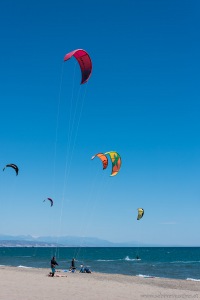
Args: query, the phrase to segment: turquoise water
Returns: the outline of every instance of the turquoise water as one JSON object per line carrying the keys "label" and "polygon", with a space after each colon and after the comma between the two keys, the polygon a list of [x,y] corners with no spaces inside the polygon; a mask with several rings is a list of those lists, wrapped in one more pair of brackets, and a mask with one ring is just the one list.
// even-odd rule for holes
{"label": "turquoise water", "polygon": [[[65,270],[69,270],[71,259],[75,256],[77,269],[79,269],[81,264],[89,266],[92,271],[99,272],[121,274],[130,275],[151,276],[168,278],[200,280],[200,247],[146,247],[142,248],[126,247],[112,248],[108,247],[102,248],[98,247],[90,248],[45,248],[29,247],[25,248],[21,247],[4,247],[0,249],[0,265],[24,267],[50,268],[50,260],[53,255],[56,255],[56,259],[59,265],[58,269]],[[138,254],[140,258],[140,260],[135,259]]]}

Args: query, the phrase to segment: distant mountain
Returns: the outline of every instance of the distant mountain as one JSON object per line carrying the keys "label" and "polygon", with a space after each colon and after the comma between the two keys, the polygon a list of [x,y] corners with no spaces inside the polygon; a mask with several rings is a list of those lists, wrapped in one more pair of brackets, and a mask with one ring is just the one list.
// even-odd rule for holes
{"label": "distant mountain", "polygon": [[54,246],[63,247],[111,247],[115,246],[114,244],[108,241],[95,238],[85,237],[74,237],[70,236],[58,237],[53,236],[35,237],[28,235],[26,236],[22,235],[18,236],[0,235],[0,247],[10,247],[19,246],[24,247],[28,246],[49,247],[56,247]]}
{"label": "distant mountain", "polygon": [[[64,236],[58,237],[52,236],[48,236],[34,237],[30,235],[22,235],[16,236],[4,235],[0,235],[0,247],[138,247],[138,243],[134,242],[115,243],[105,240],[92,237],[84,237]],[[140,244],[141,247],[154,246],[160,246],[158,245]]]}
{"label": "distant mountain", "polygon": [[56,246],[60,247],[63,245],[52,244],[54,243],[37,242],[32,241],[18,240],[0,240],[0,247],[58,247]]}
{"label": "distant mountain", "polygon": [[97,238],[89,237],[78,237],[70,236],[58,237],[60,238],[47,236],[45,237],[41,237],[37,238],[37,241],[41,241],[51,243],[56,243],[54,242],[64,245],[62,246],[75,247],[98,247],[112,247],[113,245],[113,243],[106,240],[102,240]]}

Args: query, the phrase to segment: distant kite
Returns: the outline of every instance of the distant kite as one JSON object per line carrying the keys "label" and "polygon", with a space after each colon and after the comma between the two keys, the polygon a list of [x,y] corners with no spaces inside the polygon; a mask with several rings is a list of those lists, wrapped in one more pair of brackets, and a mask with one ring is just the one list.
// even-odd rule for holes
{"label": "distant kite", "polygon": [[143,217],[144,213],[144,209],[140,208],[138,208],[138,213],[137,220],[139,220]]}
{"label": "distant kite", "polygon": [[12,167],[16,172],[16,177],[18,175],[19,167],[18,169],[17,165],[13,164],[8,164],[3,168],[3,172],[4,171],[6,167]]}
{"label": "distant kite", "polygon": [[51,208],[53,205],[53,200],[50,198],[48,198],[42,201],[45,202],[47,200],[49,200],[51,204]]}
{"label": "distant kite", "polygon": [[104,153],[99,153],[91,157],[93,158],[90,159],[94,159],[96,156],[100,158],[103,164],[103,169],[106,169],[108,165],[108,159],[106,155],[109,155],[112,163],[112,169],[110,177],[111,176],[116,176],[119,171],[121,167],[121,159],[120,155],[116,152],[114,151],[110,151],[103,154]]}
{"label": "distant kite", "polygon": [[65,61],[69,60],[73,55],[77,60],[81,69],[82,75],[81,85],[87,82],[91,75],[92,69],[92,63],[91,59],[89,55],[85,50],[81,49],[77,49],[69,53],[64,56],[64,61]]}

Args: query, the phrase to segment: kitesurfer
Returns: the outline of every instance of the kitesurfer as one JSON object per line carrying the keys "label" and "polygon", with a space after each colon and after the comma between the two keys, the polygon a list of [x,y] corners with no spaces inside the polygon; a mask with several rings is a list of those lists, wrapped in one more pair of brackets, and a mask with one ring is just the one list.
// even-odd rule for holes
{"label": "kitesurfer", "polygon": [[75,272],[76,269],[75,264],[75,259],[73,258],[71,262],[71,265],[69,270],[73,272]]}
{"label": "kitesurfer", "polygon": [[48,274],[52,277],[54,277],[56,265],[58,265],[58,262],[57,264],[56,259],[54,255],[51,260],[51,270],[53,271]]}

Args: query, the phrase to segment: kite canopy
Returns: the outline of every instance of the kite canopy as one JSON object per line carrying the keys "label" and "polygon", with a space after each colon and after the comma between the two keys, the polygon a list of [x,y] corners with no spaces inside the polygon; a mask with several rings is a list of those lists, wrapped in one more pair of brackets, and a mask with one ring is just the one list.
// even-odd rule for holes
{"label": "kite canopy", "polygon": [[112,165],[112,169],[110,177],[111,176],[115,176],[119,172],[121,165],[121,159],[120,155],[116,152],[115,151],[112,151],[104,153],[99,153],[91,157],[93,158],[90,159],[94,159],[96,156],[100,158],[103,164],[103,169],[106,169],[108,165],[108,159],[106,155],[109,155],[111,159]]}
{"label": "kite canopy", "polygon": [[48,198],[42,201],[45,202],[47,200],[49,200],[51,204],[51,208],[53,205],[53,200],[50,198]]}
{"label": "kite canopy", "polygon": [[106,169],[108,165],[108,158],[106,157],[107,156],[102,153],[99,153],[97,154],[91,157],[93,158],[90,159],[94,159],[95,157],[99,157],[102,162],[103,166],[103,169]]}
{"label": "kite canopy", "polygon": [[69,60],[73,55],[77,60],[80,66],[82,74],[82,79],[81,84],[82,84],[86,83],[91,75],[92,69],[92,62],[89,55],[85,50],[81,49],[77,49],[65,55],[64,60],[65,61]]}
{"label": "kite canopy", "polygon": [[110,156],[112,163],[112,168],[111,175],[109,176],[113,176],[117,175],[121,167],[121,163],[122,163],[120,155],[117,152],[113,151],[109,151],[111,152],[106,152],[105,155],[109,154],[108,155]]}
{"label": "kite canopy", "polygon": [[16,172],[16,177],[18,175],[19,167],[18,169],[17,165],[13,164],[8,164],[3,168],[3,172],[4,171],[6,167],[12,167]]}
{"label": "kite canopy", "polygon": [[143,217],[144,213],[144,209],[140,208],[138,208],[138,213],[137,220],[139,220]]}

